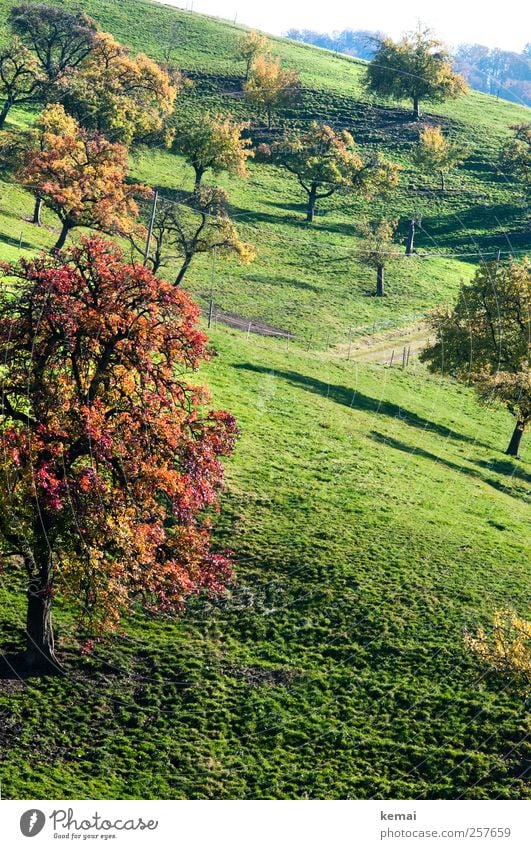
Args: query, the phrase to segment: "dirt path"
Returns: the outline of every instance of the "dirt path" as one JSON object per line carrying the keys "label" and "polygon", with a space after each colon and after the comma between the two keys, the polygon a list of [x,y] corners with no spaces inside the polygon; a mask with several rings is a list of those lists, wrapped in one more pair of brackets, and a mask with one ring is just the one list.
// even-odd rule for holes
{"label": "dirt path", "polygon": [[[354,339],[350,347],[350,358],[355,361],[371,362],[385,364],[390,364],[392,359],[394,364],[402,364],[404,356],[404,348],[406,360],[409,352],[409,360],[417,358],[421,350],[425,347],[429,340],[428,329],[424,322],[417,322],[406,327],[394,329],[373,335]],[[349,343],[342,343],[333,349],[342,357],[348,357]]]}

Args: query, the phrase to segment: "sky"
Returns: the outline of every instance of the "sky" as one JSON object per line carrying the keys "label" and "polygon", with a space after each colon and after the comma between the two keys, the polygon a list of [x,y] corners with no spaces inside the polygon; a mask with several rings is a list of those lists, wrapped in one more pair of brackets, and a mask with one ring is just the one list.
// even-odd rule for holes
{"label": "sky", "polygon": [[531,12],[525,0],[504,0],[500,3],[489,0],[398,0],[372,0],[359,4],[351,0],[242,0],[163,0],[168,3],[202,13],[230,19],[280,36],[290,28],[311,29],[323,32],[346,29],[364,29],[382,31],[394,38],[399,37],[403,31],[416,28],[419,21],[433,28],[439,36],[451,46],[464,42],[485,44],[489,46],[520,52],[526,43],[531,41]]}

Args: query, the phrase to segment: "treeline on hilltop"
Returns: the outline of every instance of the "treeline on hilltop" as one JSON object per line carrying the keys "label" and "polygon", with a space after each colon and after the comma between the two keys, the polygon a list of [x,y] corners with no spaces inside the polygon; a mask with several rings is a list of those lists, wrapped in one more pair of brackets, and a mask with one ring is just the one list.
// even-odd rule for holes
{"label": "treeline on hilltop", "polygon": [[[453,62],[455,70],[463,76],[472,88],[514,102],[531,106],[531,43],[527,44],[521,53],[493,48],[480,44],[462,43],[453,51]],[[291,29],[285,34],[289,38],[370,61],[374,58],[384,34],[376,31],[347,29],[330,33],[322,33],[306,29]]]}

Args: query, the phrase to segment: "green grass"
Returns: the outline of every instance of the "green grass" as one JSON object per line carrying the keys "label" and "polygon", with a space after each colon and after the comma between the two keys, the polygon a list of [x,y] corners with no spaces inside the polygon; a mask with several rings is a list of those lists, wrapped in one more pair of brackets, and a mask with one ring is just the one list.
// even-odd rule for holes
{"label": "green grass", "polygon": [[[342,196],[325,203],[314,227],[307,228],[296,183],[284,172],[254,163],[248,181],[222,178],[244,236],[258,244],[258,261],[246,268],[219,262],[215,289],[218,306],[292,330],[299,339],[289,344],[220,328],[211,333],[218,355],[200,375],[211,387],[214,405],[233,410],[243,431],[235,456],[227,465],[227,488],[216,524],[216,544],[235,551],[235,582],[225,600],[195,599],[180,620],[132,616],[125,633],[81,659],[72,644],[68,611],[56,610],[59,643],[70,673],[63,679],[0,681],[3,796],[14,798],[529,798],[529,714],[512,684],[491,674],[464,650],[463,631],[489,622],[494,608],[511,604],[525,617],[528,611],[529,557],[527,530],[531,454],[526,443],[519,462],[503,456],[513,423],[505,411],[481,409],[469,389],[429,376],[416,362],[406,371],[342,359],[326,345],[345,340],[350,328],[405,326],[435,303],[451,301],[462,278],[473,274],[475,256],[395,261],[387,270],[389,297],[374,299],[372,275],[355,258],[359,217],[385,208],[405,221],[419,199],[407,154],[416,132],[403,110],[360,106],[362,63],[307,46],[274,40],[286,61],[300,69],[304,88],[301,108],[279,116],[279,123],[303,125],[316,116],[353,129],[363,145],[381,144],[406,167],[400,190],[386,204]],[[424,228],[417,246],[431,253],[465,253],[525,245],[525,209],[518,187],[495,174],[495,154],[509,124],[525,119],[522,108],[475,93],[436,110],[450,133],[466,138],[473,149],[470,161],[450,182],[447,196],[424,203]],[[232,59],[240,27],[152,3],[84,0],[83,8],[126,43],[160,57],[161,31],[176,20],[183,29],[175,58],[196,80],[187,105],[196,110],[213,103],[245,114],[241,101],[222,92],[241,84],[242,69]],[[21,188],[5,182],[0,187],[0,258],[13,259],[22,251],[28,255],[53,244],[57,221],[47,213],[42,230],[26,222],[33,201]],[[192,181],[184,162],[161,150],[133,154],[133,175],[169,192]],[[24,612],[21,576],[4,574],[0,612],[3,650],[20,646]],[[205,305],[210,287],[209,262],[196,261],[185,286]],[[27,122],[32,116],[14,112],[13,121]]]}

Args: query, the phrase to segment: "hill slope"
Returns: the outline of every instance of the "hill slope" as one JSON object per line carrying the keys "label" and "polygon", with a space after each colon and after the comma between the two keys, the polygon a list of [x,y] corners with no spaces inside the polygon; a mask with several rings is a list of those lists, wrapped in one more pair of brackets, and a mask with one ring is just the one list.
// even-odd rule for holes
{"label": "hill slope", "polygon": [[[407,324],[439,300],[451,300],[462,276],[471,276],[478,253],[525,246],[525,210],[518,187],[495,174],[494,153],[509,124],[524,119],[524,110],[474,93],[436,112],[450,132],[468,139],[474,153],[446,196],[427,203],[419,245],[427,253],[468,254],[395,263],[389,271],[389,297],[371,298],[373,282],[356,259],[355,221],[376,207],[348,196],[332,200],[311,230],[304,224],[296,183],[272,167],[252,164],[248,181],[224,180],[243,233],[258,244],[258,261],[246,270],[228,263],[218,268],[214,295],[220,307],[297,333],[295,343],[245,334],[218,325],[211,337],[219,354],[204,372],[216,405],[234,410],[243,432],[235,457],[228,465],[228,485],[216,531],[219,544],[235,550],[236,581],[228,597],[213,604],[197,598],[178,622],[140,616],[129,623],[128,634],[81,660],[72,648],[67,611],[58,617],[62,647],[70,672],[63,680],[0,681],[3,743],[2,790],[6,798],[273,798],[529,798],[529,716],[511,684],[489,674],[463,649],[463,631],[489,622],[493,609],[511,603],[525,616],[528,602],[529,552],[526,535],[530,470],[528,445],[520,462],[502,456],[512,423],[507,413],[480,409],[469,390],[429,376],[415,361],[408,369],[367,364],[326,343],[346,342],[350,327],[363,331]],[[141,0],[84,0],[82,7],[124,42],[157,58],[174,21],[182,33],[174,57],[196,82],[186,97],[192,110],[221,106],[245,115],[239,92],[243,70],[234,61],[234,44],[241,30],[229,24]],[[415,177],[408,167],[408,149],[417,132],[404,110],[374,105],[368,113],[360,98],[361,63],[309,47],[275,39],[284,60],[300,69],[304,98],[300,109],[279,115],[280,124],[304,124],[316,116],[353,129],[361,143],[382,145],[406,166],[403,187],[388,204],[404,221],[419,202]],[[54,233],[20,221],[31,209],[31,198],[18,186],[3,184],[0,201],[1,256],[7,258],[53,244]],[[161,150],[134,154],[134,174],[168,192],[192,180],[182,161]],[[22,587],[5,582],[0,610],[3,649],[17,645],[23,625]],[[210,285],[208,263],[197,262],[186,285],[205,305]],[[31,121],[31,114],[17,113],[12,121]]]}

